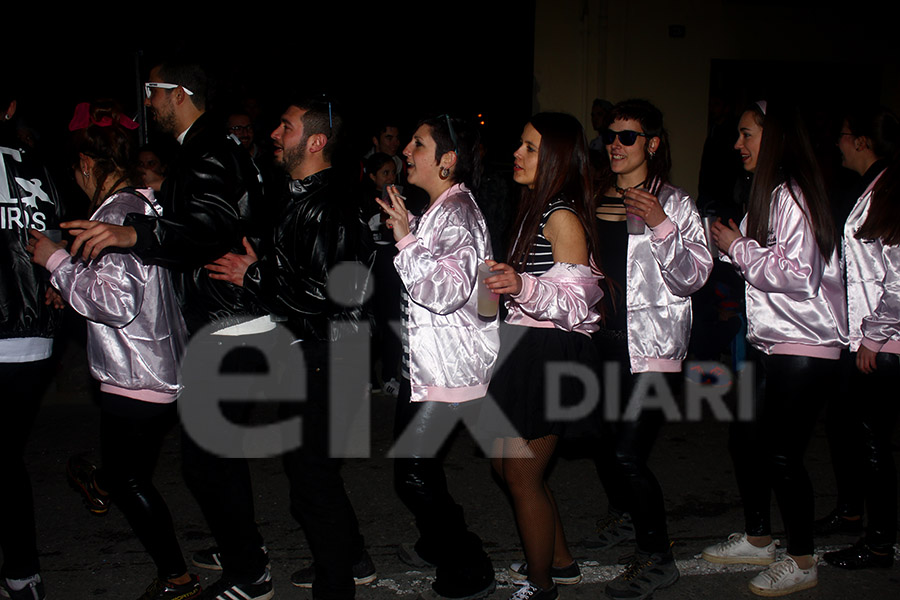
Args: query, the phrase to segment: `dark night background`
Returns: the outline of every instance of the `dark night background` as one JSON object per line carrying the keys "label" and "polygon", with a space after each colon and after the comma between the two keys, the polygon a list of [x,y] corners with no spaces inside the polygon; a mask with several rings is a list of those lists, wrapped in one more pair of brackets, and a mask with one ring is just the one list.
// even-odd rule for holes
{"label": "dark night background", "polygon": [[[404,146],[418,118],[446,112],[467,116],[483,115],[490,159],[509,162],[523,124],[531,114],[532,94],[534,2],[457,2],[448,6],[414,7],[400,3],[384,6],[296,2],[270,8],[263,3],[236,4],[227,10],[218,4],[207,9],[166,9],[149,4],[141,11],[93,8],[67,16],[54,13],[52,23],[43,23],[36,14],[19,21],[28,24],[5,36],[4,76],[17,78],[18,115],[38,136],[38,145],[51,165],[58,157],[75,104],[95,98],[112,97],[122,102],[128,112],[141,116],[142,83],[152,65],[172,52],[185,51],[199,58],[207,67],[216,83],[207,109],[216,113],[253,97],[262,109],[257,126],[266,139],[289,100],[297,94],[327,92],[343,107],[349,138],[360,153],[369,148],[369,121],[382,114],[399,118]],[[150,141],[162,141],[150,126]]]}

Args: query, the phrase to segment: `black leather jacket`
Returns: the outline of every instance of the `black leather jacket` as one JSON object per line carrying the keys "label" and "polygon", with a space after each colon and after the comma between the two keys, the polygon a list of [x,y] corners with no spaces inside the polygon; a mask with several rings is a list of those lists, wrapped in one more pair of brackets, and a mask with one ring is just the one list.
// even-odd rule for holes
{"label": "black leather jacket", "polygon": [[242,320],[246,316],[260,315],[261,311],[240,287],[210,278],[204,266],[228,252],[243,253],[242,237],[257,238],[258,234],[255,216],[263,199],[261,178],[249,155],[233,137],[223,135],[210,116],[204,113],[191,126],[163,184],[159,199],[164,211],[161,218],[130,214],[124,224],[134,226],[139,240],[132,250],[146,262],[164,266],[172,270],[173,279],[188,330],[192,333],[209,323],[220,322],[224,325]]}
{"label": "black leather jacket", "polygon": [[374,250],[370,235],[361,215],[355,193],[339,183],[333,169],[326,169],[299,181],[289,182],[285,205],[270,239],[262,245],[259,260],[250,266],[244,278],[244,286],[274,317],[283,319],[294,334],[307,342],[333,341],[337,335],[330,324],[337,321],[356,325],[368,315],[361,302],[350,302],[350,306],[333,302],[327,290],[331,270],[341,261],[355,262],[362,266],[355,277],[341,278],[339,295],[351,295],[361,300],[368,285]]}
{"label": "black leather jacket", "polygon": [[28,157],[27,151],[0,145],[0,338],[52,337],[61,316],[61,311],[49,308],[45,303],[45,294],[49,284],[49,274],[43,268],[33,264],[25,248],[29,238],[28,230],[32,228],[40,231],[59,230],[60,204],[56,188],[46,168]]}

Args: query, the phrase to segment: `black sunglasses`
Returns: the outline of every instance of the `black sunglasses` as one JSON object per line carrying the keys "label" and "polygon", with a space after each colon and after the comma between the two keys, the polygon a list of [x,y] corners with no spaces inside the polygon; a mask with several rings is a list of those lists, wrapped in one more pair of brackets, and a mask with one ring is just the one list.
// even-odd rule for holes
{"label": "black sunglasses", "polygon": [[636,141],[638,136],[642,137],[649,138],[647,134],[630,130],[616,131],[608,129],[601,134],[605,145],[609,145],[613,144],[617,136],[624,146],[632,146]]}

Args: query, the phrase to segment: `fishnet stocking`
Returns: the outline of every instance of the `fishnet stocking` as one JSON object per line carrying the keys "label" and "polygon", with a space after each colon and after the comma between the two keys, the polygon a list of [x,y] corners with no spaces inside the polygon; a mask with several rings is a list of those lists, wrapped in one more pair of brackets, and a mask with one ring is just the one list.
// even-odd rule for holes
{"label": "fishnet stocking", "polygon": [[545,480],[545,473],[558,441],[558,436],[551,435],[527,441],[520,438],[500,438],[495,443],[492,467],[506,485],[511,496],[531,582],[545,590],[553,585],[549,571],[552,564],[567,567],[573,560],[568,548],[553,495]]}

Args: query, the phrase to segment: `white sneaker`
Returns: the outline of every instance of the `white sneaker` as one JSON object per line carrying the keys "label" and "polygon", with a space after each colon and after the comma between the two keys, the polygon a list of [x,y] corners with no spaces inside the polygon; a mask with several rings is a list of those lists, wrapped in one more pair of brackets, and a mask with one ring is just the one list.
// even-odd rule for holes
{"label": "white sneaker", "polygon": [[719,564],[740,564],[769,565],[775,561],[776,546],[774,541],[764,547],[756,547],[748,541],[745,533],[733,533],[723,542],[705,548],[701,556],[706,561]]}
{"label": "white sneaker", "polygon": [[817,558],[812,567],[804,570],[799,567],[792,557],[788,556],[782,560],[771,564],[768,568],[757,575],[749,582],[749,590],[757,595],[768,597],[774,597],[786,595],[799,591],[811,588],[817,585]]}

